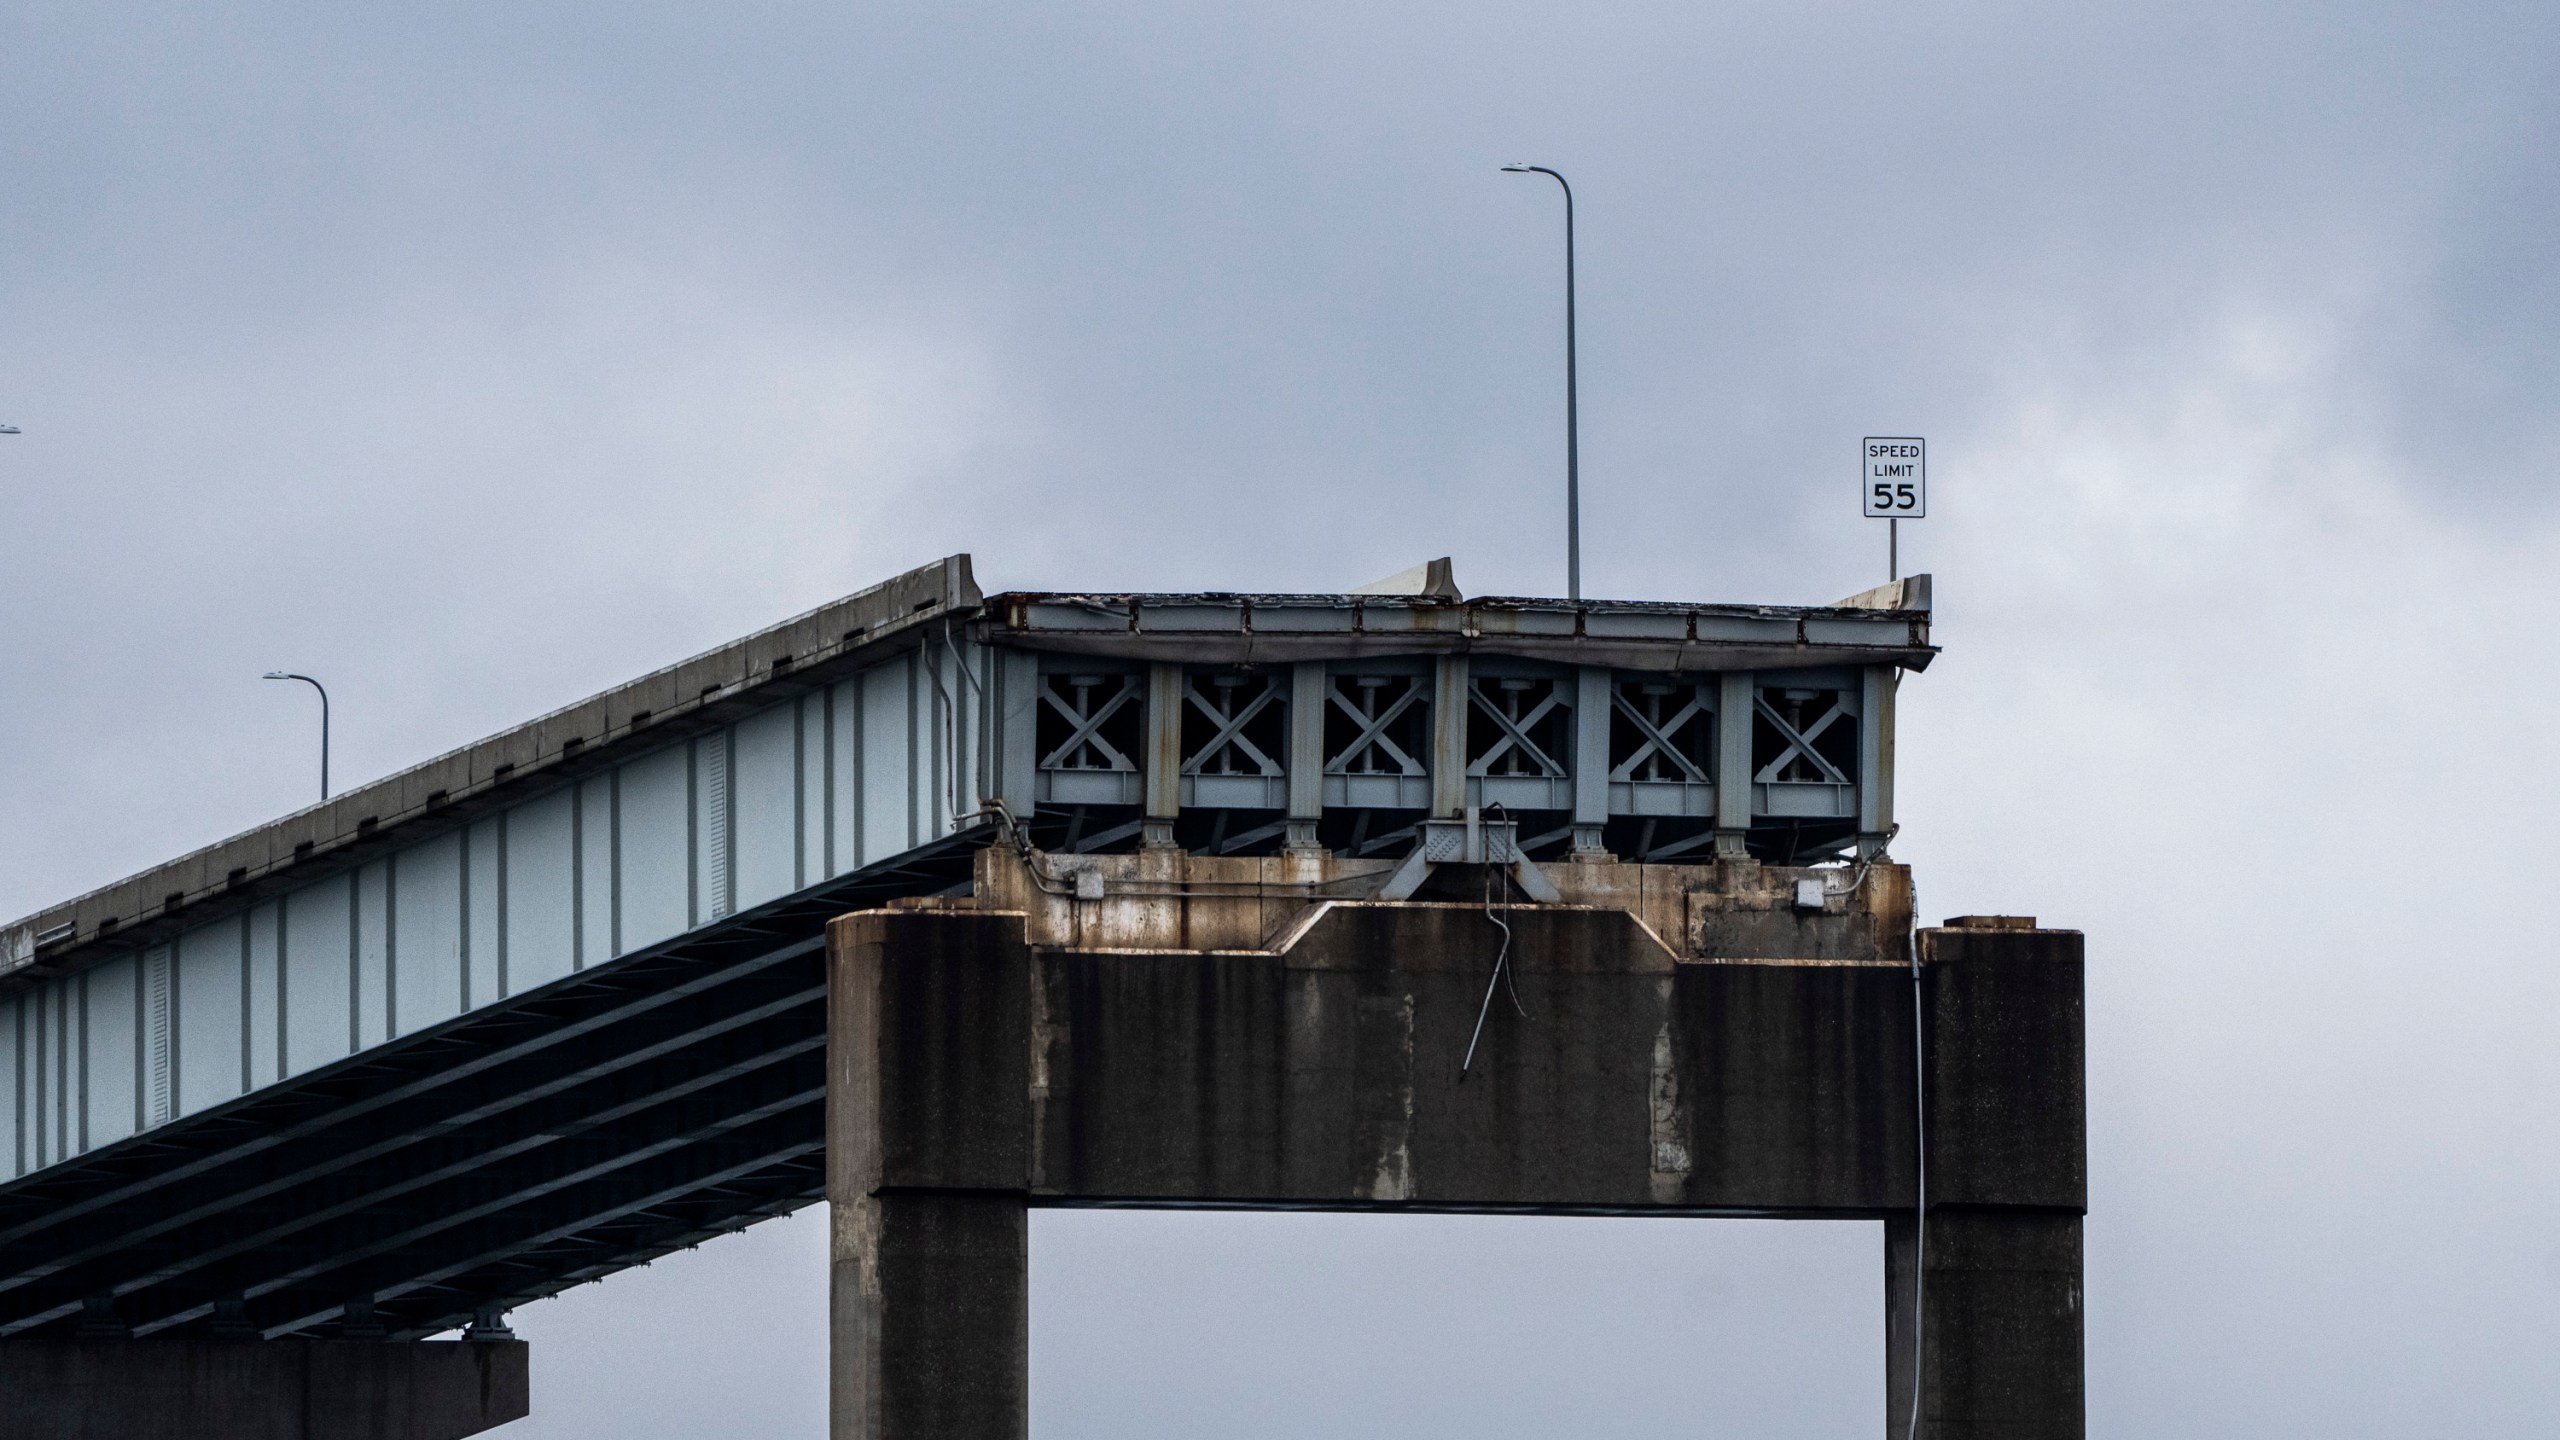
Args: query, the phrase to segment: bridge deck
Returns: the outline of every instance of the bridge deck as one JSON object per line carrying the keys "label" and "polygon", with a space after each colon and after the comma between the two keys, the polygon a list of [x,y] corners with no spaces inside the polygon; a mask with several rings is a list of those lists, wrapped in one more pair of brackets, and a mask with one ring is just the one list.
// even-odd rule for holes
{"label": "bridge deck", "polygon": [[1510,814],[1530,855],[1755,856],[1791,863],[1879,845],[1889,831],[1893,673],[1929,660],[1925,583],[1831,607],[1680,606],[1363,596],[983,595],[959,556],[0,930],[0,1337],[128,1326],[140,1334],[247,1323],[268,1336],[338,1327],[367,1298],[394,1334],[428,1334],[804,1203],[820,1194],[820,933],[832,914],[968,884],[968,858],[1009,814],[1044,848],[1074,852],[1169,844],[1218,855],[1322,846],[1347,855],[1401,856],[1425,818],[1477,807]]}

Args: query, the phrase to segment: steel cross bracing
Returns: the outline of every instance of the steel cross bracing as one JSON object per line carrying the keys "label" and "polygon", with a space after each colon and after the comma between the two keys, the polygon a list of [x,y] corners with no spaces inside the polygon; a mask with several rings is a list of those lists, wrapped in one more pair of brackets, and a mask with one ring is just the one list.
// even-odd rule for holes
{"label": "steel cross bracing", "polygon": [[1405,714],[1428,699],[1428,690],[1410,679],[1404,691],[1393,700],[1382,703],[1378,693],[1397,677],[1336,676],[1330,688],[1330,703],[1353,721],[1357,733],[1325,762],[1326,773],[1340,775],[1387,775],[1417,778],[1428,773],[1422,761],[1395,743],[1389,729]]}
{"label": "steel cross bracing", "polygon": [[[1040,758],[1043,769],[1135,773],[1139,768],[1134,760],[1110,744],[1102,735],[1103,727],[1144,693],[1132,676],[1122,675],[1053,677],[1040,691],[1041,702],[1071,727],[1064,741]],[[1092,696],[1107,680],[1117,687],[1097,707]],[[1059,693],[1062,682],[1070,694]]]}
{"label": "steel cross bracing", "polygon": [[823,924],[847,909],[960,884],[987,831],[974,831],[404,1039],[0,1188],[0,1337],[66,1333],[99,1298],[139,1337],[207,1320],[221,1301],[244,1300],[249,1323],[268,1336],[329,1327],[365,1297],[394,1338],[413,1338],[465,1325],[482,1307],[510,1307],[806,1204],[819,1196],[823,1076]]}
{"label": "steel cross bracing", "polygon": [[1498,733],[1496,740],[1469,758],[1468,774],[1480,778],[1489,775],[1528,775],[1546,778],[1565,778],[1570,773],[1531,738],[1531,732],[1550,716],[1568,708],[1559,687],[1547,681],[1547,692],[1524,711],[1524,696],[1537,681],[1504,677],[1494,683],[1498,701],[1479,683],[1472,694],[1476,712],[1490,720]]}
{"label": "steel cross bracing", "polygon": [[[1667,693],[1646,693],[1644,710],[1629,702],[1620,687],[1612,687],[1611,700],[1615,714],[1629,723],[1638,733],[1640,741],[1611,771],[1612,781],[1665,781],[1706,784],[1709,775],[1671,739],[1693,720],[1712,714],[1702,688],[1691,686],[1684,702],[1667,718],[1660,716],[1661,702],[1672,697]],[[1645,686],[1645,691],[1671,691],[1671,686]]]}
{"label": "steel cross bracing", "polygon": [[1245,732],[1249,724],[1281,703],[1283,690],[1266,682],[1250,700],[1239,700],[1244,676],[1214,676],[1205,692],[1198,677],[1191,677],[1186,687],[1186,704],[1210,724],[1212,731],[1181,766],[1185,774],[1234,775],[1277,777],[1286,774],[1282,763],[1255,746]]}
{"label": "steel cross bracing", "polygon": [[[1826,783],[1844,785],[1855,782],[1816,748],[1816,744],[1837,722],[1850,717],[1846,705],[1837,696],[1811,724],[1801,724],[1800,716],[1783,715],[1763,694],[1754,699],[1758,716],[1776,729],[1782,746],[1779,756],[1758,768],[1754,779],[1763,784],[1785,781]],[[1801,773],[1808,768],[1815,773]]]}

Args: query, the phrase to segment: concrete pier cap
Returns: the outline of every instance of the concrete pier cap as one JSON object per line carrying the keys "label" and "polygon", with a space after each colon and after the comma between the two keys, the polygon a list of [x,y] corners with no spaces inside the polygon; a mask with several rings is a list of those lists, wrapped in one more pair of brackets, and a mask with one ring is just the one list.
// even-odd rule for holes
{"label": "concrete pier cap", "polygon": [[[1882,857],[1851,866],[1583,863],[1546,866],[1557,901],[1525,901],[1497,863],[1438,866],[1409,899],[1378,900],[1397,862],[1324,856],[1052,855],[1018,842],[981,851],[971,892],[847,915],[830,925],[829,1194],[833,1202],[834,1436],[1017,1436],[1027,1434],[1027,1211],[1040,1204],[1884,1219],[1890,1433],[1908,1430],[1916,1360],[1923,1436],[2068,1436],[2081,1434],[2080,1223],[2085,1207],[2080,936],[2019,917],[1974,917],[1915,931],[1908,869]],[[1493,984],[1515,985],[1523,1006],[1486,1005]]]}

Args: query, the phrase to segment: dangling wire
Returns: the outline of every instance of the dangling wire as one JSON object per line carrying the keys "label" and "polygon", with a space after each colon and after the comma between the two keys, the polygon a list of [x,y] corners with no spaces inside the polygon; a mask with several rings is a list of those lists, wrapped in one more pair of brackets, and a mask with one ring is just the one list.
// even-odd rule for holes
{"label": "dangling wire", "polygon": [[1469,1072],[1498,986],[1507,992],[1517,1014],[1525,1020],[1527,1012],[1517,993],[1515,971],[1508,961],[1508,952],[1512,937],[1511,928],[1496,907],[1496,889],[1499,885],[1502,912],[1508,909],[1509,872],[1506,866],[1487,864],[1485,915],[1502,933],[1496,959],[1461,1068],[1461,1081]]}
{"label": "dangling wire", "polygon": [[1925,1092],[1927,1069],[1924,1049],[1926,1038],[1925,994],[1916,933],[1916,893],[1909,897],[1912,930],[1906,936],[1914,1007],[1915,1187],[1912,1329],[1912,1386],[1906,1440],[1916,1440],[1923,1392],[1926,1328],[1927,1117]]}

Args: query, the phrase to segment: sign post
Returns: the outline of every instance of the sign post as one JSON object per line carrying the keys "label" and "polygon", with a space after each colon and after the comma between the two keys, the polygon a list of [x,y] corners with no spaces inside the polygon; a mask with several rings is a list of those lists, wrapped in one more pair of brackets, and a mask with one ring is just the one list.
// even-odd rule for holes
{"label": "sign post", "polygon": [[1898,526],[1901,518],[1923,518],[1926,513],[1925,465],[1925,441],[1918,437],[1865,437],[1861,443],[1861,478],[1863,513],[1866,517],[1888,519],[1889,580],[1898,580]]}

